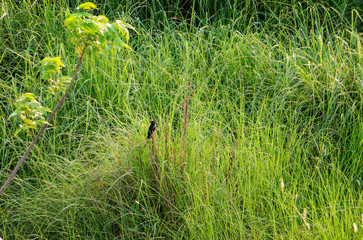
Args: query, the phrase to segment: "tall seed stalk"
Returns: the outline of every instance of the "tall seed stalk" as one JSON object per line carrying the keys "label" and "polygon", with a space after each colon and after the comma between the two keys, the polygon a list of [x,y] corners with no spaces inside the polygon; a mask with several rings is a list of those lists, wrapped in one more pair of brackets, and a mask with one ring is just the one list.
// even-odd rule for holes
{"label": "tall seed stalk", "polygon": [[184,103],[184,122],[183,124],[184,128],[182,140],[182,174],[183,176],[185,172],[186,158],[187,153],[186,152],[186,135],[187,131],[188,115],[188,111],[190,99],[189,88],[190,87],[189,82],[186,89],[186,95]]}

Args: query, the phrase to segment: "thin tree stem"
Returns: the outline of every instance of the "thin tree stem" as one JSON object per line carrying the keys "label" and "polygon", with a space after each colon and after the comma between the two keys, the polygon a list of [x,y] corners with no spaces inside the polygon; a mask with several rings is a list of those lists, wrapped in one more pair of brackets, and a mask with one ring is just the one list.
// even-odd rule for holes
{"label": "thin tree stem", "polygon": [[84,52],[86,48],[84,48],[84,49],[78,60],[78,62],[71,82],[62,98],[60,100],[50,116],[47,121],[48,123],[43,126],[37,135],[36,135],[31,143],[18,163],[15,168],[7,179],[6,181],[0,190],[0,196],[11,182],[27,157],[29,153],[35,145],[35,144],[40,137],[48,126],[59,109],[65,100],[68,95],[71,88],[74,83],[78,73],[84,54]]}

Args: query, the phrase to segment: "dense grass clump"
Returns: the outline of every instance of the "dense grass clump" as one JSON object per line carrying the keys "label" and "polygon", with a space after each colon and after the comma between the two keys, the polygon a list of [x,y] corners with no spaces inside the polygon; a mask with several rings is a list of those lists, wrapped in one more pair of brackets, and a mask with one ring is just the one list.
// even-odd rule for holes
{"label": "dense grass clump", "polygon": [[[140,34],[133,34],[130,41],[133,52],[111,52],[107,55],[86,57],[76,84],[66,102],[29,156],[13,183],[0,198],[0,236],[4,239],[214,239],[361,239],[363,235],[362,155],[363,151],[363,95],[362,4],[358,1],[281,1],[277,3],[265,1],[185,1],[150,1],[119,4],[114,1],[99,1],[99,14],[125,19],[133,25]],[[40,96],[42,104],[54,109],[55,103],[45,97],[46,82],[40,78],[40,60],[46,56],[62,56],[66,61],[65,75],[71,75],[76,58],[74,48],[66,40],[66,32],[63,26],[65,8],[79,5],[79,1],[9,1],[2,3],[0,19],[0,63],[0,183],[4,182],[31,140],[26,134],[13,135],[19,123],[7,119],[14,108],[13,101],[22,93],[33,92]],[[150,119],[156,119],[158,127],[155,139],[145,143]]]}

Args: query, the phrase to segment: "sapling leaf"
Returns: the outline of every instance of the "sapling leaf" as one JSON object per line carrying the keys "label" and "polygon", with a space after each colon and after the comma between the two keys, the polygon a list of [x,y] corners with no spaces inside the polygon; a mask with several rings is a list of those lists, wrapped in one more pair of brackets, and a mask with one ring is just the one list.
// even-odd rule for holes
{"label": "sapling leaf", "polygon": [[80,28],[84,33],[89,34],[93,34],[97,33],[98,28],[97,30],[96,30],[91,27],[89,23],[82,23],[82,26],[81,24]]}
{"label": "sapling leaf", "polygon": [[123,23],[122,21],[118,20],[115,21],[115,22],[117,29],[122,33],[120,34],[125,35],[126,33],[126,28]]}
{"label": "sapling leaf", "polygon": [[96,18],[97,21],[100,22],[105,23],[105,24],[110,22],[110,21],[106,16],[102,15],[98,15]]}
{"label": "sapling leaf", "polygon": [[78,6],[76,9],[83,9],[87,10],[92,9],[98,9],[96,5],[95,4],[90,2],[85,2],[87,3],[84,3]]}
{"label": "sapling leaf", "polygon": [[126,34],[125,32],[126,43],[127,42],[129,41],[129,33],[128,29],[125,29]]}
{"label": "sapling leaf", "polygon": [[79,13],[75,13],[71,14],[79,18],[80,21],[82,17],[90,17],[94,16],[86,12],[81,12]]}
{"label": "sapling leaf", "polygon": [[68,8],[67,8],[65,12],[65,18],[67,19],[71,14]]}
{"label": "sapling leaf", "polygon": [[106,37],[104,35],[100,35],[98,38],[99,41],[101,45],[104,45],[106,42]]}
{"label": "sapling leaf", "polygon": [[25,93],[19,98],[18,102],[26,100],[35,100],[35,94],[31,93]]}
{"label": "sapling leaf", "polygon": [[78,44],[76,46],[76,53],[79,57],[81,55],[84,49],[84,47]]}
{"label": "sapling leaf", "polygon": [[128,45],[124,43],[119,44],[123,47],[128,49],[132,51],[132,48]]}
{"label": "sapling leaf", "polygon": [[132,51],[131,47],[126,44],[119,39],[115,39],[117,40],[114,40],[114,43],[121,48],[126,48]]}
{"label": "sapling leaf", "polygon": [[63,76],[59,78],[59,81],[63,83],[69,84],[72,80],[72,78],[68,76]]}
{"label": "sapling leaf", "polygon": [[53,73],[60,73],[60,71],[61,67],[65,67],[64,63],[62,62],[60,57],[55,57],[53,58],[47,57],[42,60],[43,70],[43,74],[45,78],[49,78],[50,77],[49,75]]}
{"label": "sapling leaf", "polygon": [[45,112],[52,112],[52,110],[48,107],[42,107],[42,110]]}
{"label": "sapling leaf", "polygon": [[135,28],[131,25],[120,20],[116,20],[115,23],[120,26],[123,26],[132,30],[136,32],[137,33],[138,33]]}
{"label": "sapling leaf", "polygon": [[[76,52],[78,56],[88,47],[90,51],[102,53],[113,47],[117,47],[119,49],[126,48],[130,50],[132,49],[127,45],[130,37],[128,28],[136,31],[134,27],[129,24],[127,24],[120,20],[117,20],[111,24],[108,18],[102,15],[94,16],[88,13],[81,12],[79,13],[67,14],[68,18],[64,21],[66,26],[70,31],[71,39],[71,43],[76,43]],[[88,9],[97,8],[94,4],[87,2],[79,6],[78,9]],[[123,40],[118,42],[119,34],[120,32]]]}
{"label": "sapling leaf", "polygon": [[71,16],[70,14],[70,16],[66,18],[64,23],[67,28],[71,30],[73,30],[77,28],[78,26],[79,25],[75,23],[80,19],[78,17],[72,14]]}
{"label": "sapling leaf", "polygon": [[132,30],[137,34],[139,34],[139,32],[131,25],[127,23],[123,23],[125,27]]}
{"label": "sapling leaf", "polygon": [[44,118],[44,114],[47,112],[51,112],[51,108],[41,106],[41,104],[35,99],[35,95],[32,93],[23,93],[16,102],[15,104],[16,106],[16,110],[11,114],[10,114],[9,118],[16,116],[19,116],[23,122],[24,123],[19,125],[21,130],[22,129],[28,131],[32,129],[36,129],[37,125],[42,124],[44,124],[45,119]]}

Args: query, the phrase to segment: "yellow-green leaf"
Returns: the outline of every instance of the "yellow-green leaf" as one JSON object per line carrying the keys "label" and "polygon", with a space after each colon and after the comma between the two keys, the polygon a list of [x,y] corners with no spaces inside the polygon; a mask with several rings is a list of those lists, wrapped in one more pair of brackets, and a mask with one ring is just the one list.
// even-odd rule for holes
{"label": "yellow-green leaf", "polygon": [[139,34],[135,28],[131,25],[127,23],[123,23],[125,27],[130,29],[134,31],[138,34]]}
{"label": "yellow-green leaf", "polygon": [[53,59],[55,64],[59,65],[57,66],[65,67],[65,66],[61,60],[61,57],[54,57]]}
{"label": "yellow-green leaf", "polygon": [[68,18],[71,14],[68,8],[67,8],[65,12],[65,18]]}
{"label": "yellow-green leaf", "polygon": [[132,48],[128,45],[124,43],[119,44],[123,47],[128,49],[132,51]]}
{"label": "yellow-green leaf", "polygon": [[110,21],[106,16],[102,15],[98,15],[97,18],[98,21],[101,21],[105,23],[109,23]]}
{"label": "yellow-green leaf", "polygon": [[95,4],[90,2],[85,2],[87,3],[84,3],[78,6],[77,9],[83,9],[87,10],[92,9],[98,9],[96,5]]}
{"label": "yellow-green leaf", "polygon": [[76,21],[77,23],[78,17],[74,15],[71,15],[65,19],[65,23],[64,21],[66,27],[70,29],[75,29],[77,26]]}

